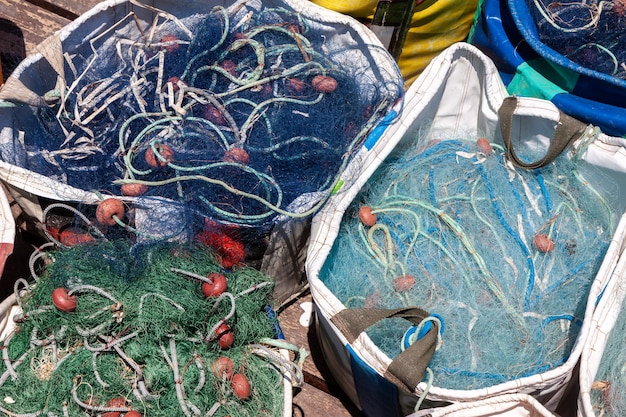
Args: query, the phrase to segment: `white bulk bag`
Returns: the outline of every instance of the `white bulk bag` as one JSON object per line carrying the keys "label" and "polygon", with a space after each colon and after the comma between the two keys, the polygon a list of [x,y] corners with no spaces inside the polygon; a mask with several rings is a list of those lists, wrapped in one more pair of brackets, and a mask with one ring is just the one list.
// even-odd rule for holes
{"label": "white bulk bag", "polygon": [[[408,91],[400,119],[388,129],[368,154],[351,164],[352,175],[358,176],[357,181],[346,190],[337,194],[313,220],[311,242],[306,263],[306,270],[319,321],[318,332],[325,357],[334,375],[353,402],[369,416],[399,416],[411,413],[419,397],[424,395],[429,405],[482,401],[499,395],[518,394],[532,395],[549,410],[555,410],[567,389],[591,327],[590,319],[595,306],[594,302],[587,303],[584,320],[568,358],[561,364],[543,372],[482,388],[463,390],[438,387],[435,382],[430,388],[418,375],[416,384],[409,389],[404,380],[399,383],[395,372],[399,367],[360,329],[346,335],[343,318],[348,310],[320,279],[319,275],[335,242],[346,210],[362,187],[402,139],[423,129],[440,130],[453,135],[476,137],[485,136],[502,140],[499,129],[499,111],[508,95],[492,61],[472,45],[460,43],[450,47],[432,62]],[[516,98],[514,114],[520,117],[516,134],[532,137],[545,145],[554,136],[555,128],[565,118],[552,103],[541,99]],[[618,178],[622,178],[626,165],[626,140],[596,132],[595,140],[588,148],[583,160],[606,168]],[[610,276],[621,253],[625,232],[622,223],[616,233],[590,289],[589,300],[596,300]],[[420,313],[403,311],[401,316],[419,320]],[[616,205],[624,207],[622,195]],[[425,346],[426,355],[433,355]],[[389,368],[396,365],[392,373]]]}

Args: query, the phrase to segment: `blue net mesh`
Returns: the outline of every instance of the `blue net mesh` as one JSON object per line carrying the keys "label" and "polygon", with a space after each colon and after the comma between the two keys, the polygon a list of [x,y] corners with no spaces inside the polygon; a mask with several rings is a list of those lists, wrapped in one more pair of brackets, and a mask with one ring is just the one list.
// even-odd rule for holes
{"label": "blue net mesh", "polygon": [[544,0],[533,0],[528,6],[538,34],[539,38],[543,43],[568,59],[585,68],[622,79],[626,79],[625,55],[623,46],[626,39],[626,4],[623,0],[608,1],[556,2]]}
{"label": "blue net mesh", "polygon": [[[196,13],[184,12],[179,16],[134,3],[129,13],[90,31],[77,44],[65,47],[62,80],[46,61],[35,61],[19,72],[22,82],[46,101],[44,106],[17,105],[11,111],[11,139],[4,141],[0,153],[3,161],[77,189],[97,192],[101,200],[111,196],[122,197],[126,206],[142,212],[121,214],[110,226],[123,226],[145,239],[187,238],[217,228],[249,241],[262,240],[279,218],[306,219],[316,212],[330,194],[349,160],[361,147],[371,129],[383,120],[403,94],[403,81],[395,65],[384,49],[372,44],[351,27],[311,13],[295,12],[280,1],[239,3],[227,8],[219,6]],[[76,201],[76,208],[90,218],[96,207],[83,206],[84,201]],[[71,34],[64,43],[75,40]]]}

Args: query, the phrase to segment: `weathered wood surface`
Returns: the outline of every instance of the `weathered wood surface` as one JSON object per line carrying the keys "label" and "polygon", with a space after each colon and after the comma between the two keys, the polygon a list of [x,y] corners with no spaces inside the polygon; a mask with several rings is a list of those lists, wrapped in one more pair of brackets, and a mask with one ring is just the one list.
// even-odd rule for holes
{"label": "weathered wood surface", "polygon": [[34,48],[48,36],[70,22],[70,20],[42,8],[33,5],[24,0],[0,0],[0,60],[2,64],[2,72],[5,79],[20,61],[26,57]]}
{"label": "weathered wood surface", "polygon": [[55,0],[27,0],[32,4],[40,8],[45,9],[71,20],[72,20],[91,9],[102,1],[96,0],[61,0],[63,1]]}
{"label": "weathered wood surface", "polygon": [[336,384],[325,362],[316,337],[315,323],[311,314],[312,308],[312,296],[307,293],[289,304],[286,308],[279,313],[280,324],[287,340],[294,345],[306,347],[310,353],[303,365],[303,369],[305,384],[303,388],[295,393],[294,401],[294,417],[334,416],[332,417],[359,417],[363,415],[349,400]]}
{"label": "weathered wood surface", "polygon": [[18,63],[31,53],[38,44],[70,22],[81,14],[89,10],[100,2],[96,0],[72,0],[56,1],[34,0],[0,0],[0,57],[1,67],[0,80],[6,79]]}

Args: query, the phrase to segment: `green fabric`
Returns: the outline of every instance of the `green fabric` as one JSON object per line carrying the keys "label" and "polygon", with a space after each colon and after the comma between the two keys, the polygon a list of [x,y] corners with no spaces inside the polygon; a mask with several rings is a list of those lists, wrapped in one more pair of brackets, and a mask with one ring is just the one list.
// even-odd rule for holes
{"label": "green fabric", "polygon": [[477,7],[474,15],[473,22],[467,37],[467,42],[471,43],[475,33],[476,27],[480,18],[482,12],[483,4],[485,0],[479,0],[477,4]]}
{"label": "green fabric", "polygon": [[544,59],[536,59],[522,64],[516,69],[516,73],[512,80],[507,87],[508,94],[522,96],[533,97],[550,100],[557,94],[572,92],[578,80],[578,73],[562,68],[556,68]]}

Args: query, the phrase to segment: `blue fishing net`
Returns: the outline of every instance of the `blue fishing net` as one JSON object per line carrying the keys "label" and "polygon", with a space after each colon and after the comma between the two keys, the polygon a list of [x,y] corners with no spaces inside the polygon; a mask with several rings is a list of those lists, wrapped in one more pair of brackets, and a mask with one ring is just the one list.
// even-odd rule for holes
{"label": "blue fishing net", "polygon": [[626,39],[626,4],[623,0],[605,1],[559,2],[544,0],[533,0],[528,6],[533,22],[527,22],[529,27],[534,24],[539,39],[547,46],[568,59],[584,68],[613,76],[622,79],[626,79],[625,55],[623,46]]}
{"label": "blue fishing net", "polygon": [[[604,177],[578,156],[562,155],[545,167],[532,170],[517,168],[509,162],[502,147],[484,138],[426,138],[413,131],[399,145],[362,188],[344,214],[338,235],[319,275],[320,279],[346,307],[422,307],[441,323],[441,342],[429,365],[434,375],[433,384],[437,387],[462,390],[483,388],[507,381],[544,372],[563,364],[569,357],[581,327],[589,291],[614,231],[614,220],[616,183]],[[417,334],[403,319],[384,320],[366,332],[386,355],[393,358],[415,341]],[[541,152],[541,146],[517,154],[526,157]],[[586,180],[593,173],[595,181]]]}
{"label": "blue fishing net", "polygon": [[[297,12],[278,1],[237,3],[227,8],[219,6],[179,17],[151,7],[132,4],[131,11],[111,25],[102,25],[64,52],[63,75],[60,83],[57,74],[40,61],[20,74],[25,84],[47,101],[44,107],[17,105],[12,112],[12,138],[4,141],[0,153],[2,160],[71,187],[99,193],[102,198],[119,195],[146,213],[142,218],[144,238],[182,238],[204,231],[208,221],[227,226],[253,241],[266,234],[279,218],[301,219],[310,217],[331,193],[349,160],[361,147],[369,132],[389,115],[391,109],[403,96],[403,81],[385,50],[369,43],[354,28],[311,13]],[[118,216],[122,223],[134,226],[135,218]]]}

